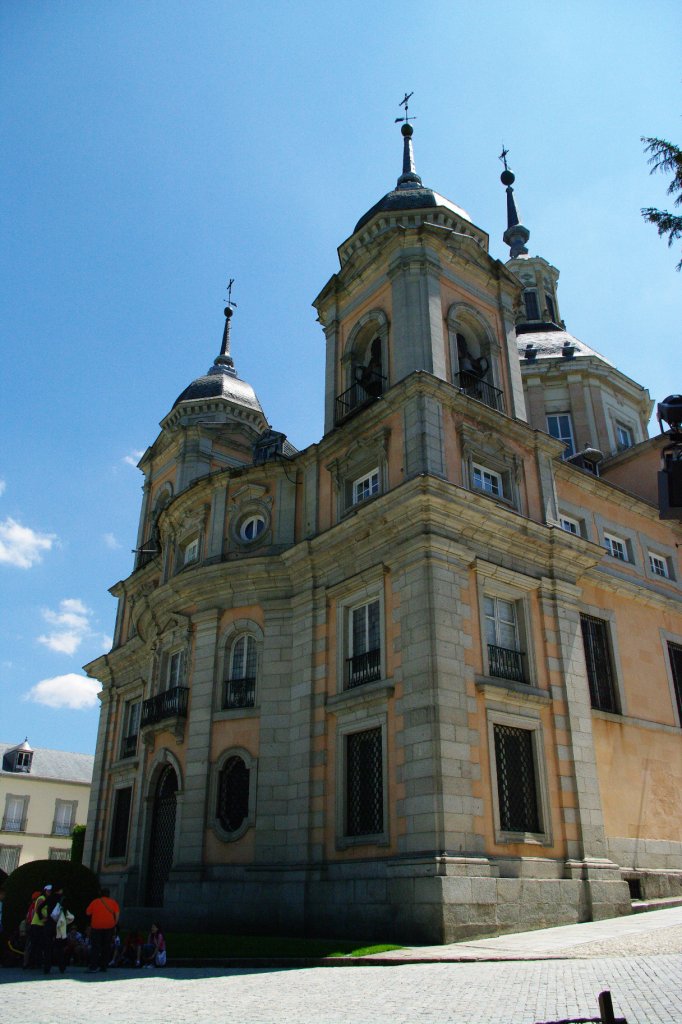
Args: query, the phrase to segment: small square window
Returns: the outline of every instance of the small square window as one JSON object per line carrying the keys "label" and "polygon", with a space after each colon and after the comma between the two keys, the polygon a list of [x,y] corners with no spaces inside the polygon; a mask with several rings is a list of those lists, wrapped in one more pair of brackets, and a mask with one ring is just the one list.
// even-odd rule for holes
{"label": "small square window", "polygon": [[651,572],[657,576],[668,579],[670,578],[670,571],[668,561],[666,557],[648,551],[649,563]]}
{"label": "small square window", "polygon": [[567,516],[561,515],[560,520],[561,529],[574,535],[579,536],[581,535],[580,525],[578,521]]}
{"label": "small square window", "polygon": [[481,465],[472,464],[472,480],[474,488],[497,497],[503,497],[504,495],[502,475]]}
{"label": "small square window", "polygon": [[612,557],[623,562],[630,562],[630,560],[627,543],[623,538],[608,534],[604,534],[604,546]]}
{"label": "small square window", "polygon": [[186,565],[198,560],[199,554],[199,539],[196,537],[189,541],[185,546],[183,552],[183,564]]}
{"label": "small square window", "polygon": [[379,493],[379,469],[375,468],[352,482],[352,503],[355,505]]}

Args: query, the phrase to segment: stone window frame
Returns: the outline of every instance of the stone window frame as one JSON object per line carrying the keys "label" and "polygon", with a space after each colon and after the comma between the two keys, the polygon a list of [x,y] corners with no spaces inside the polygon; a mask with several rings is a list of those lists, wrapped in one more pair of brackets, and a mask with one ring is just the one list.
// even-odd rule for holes
{"label": "stone window frame", "polygon": [[618,561],[628,564],[633,564],[633,559],[630,545],[627,539],[616,534],[604,531],[604,546],[611,557]]}
{"label": "stone window frame", "polygon": [[[597,514],[596,521],[598,538],[597,542],[610,556],[608,560],[603,560],[600,566],[627,565],[642,571],[641,559],[640,542],[637,532],[611,520],[606,520]],[[607,536],[619,541],[624,544],[628,556],[627,560],[619,559],[611,555],[606,543]]]}
{"label": "stone window frame", "polygon": [[[242,838],[250,828],[256,827],[256,807],[258,758],[251,754],[246,748],[234,745],[224,749],[210,768],[208,825],[214,833],[222,842],[231,843],[236,842]],[[217,802],[219,793],[220,775],[227,762],[232,757],[239,757],[244,763],[249,772],[248,811],[246,816],[239,828],[233,832],[229,832],[224,829],[217,815]]]}
{"label": "stone window frame", "polygon": [[[27,830],[28,818],[28,811],[30,800],[30,795],[26,794],[14,794],[9,792],[5,794],[5,801],[2,819],[0,822],[0,830],[4,832],[17,833],[25,833]],[[21,819],[8,816],[9,800],[21,802],[23,806]],[[7,825],[17,822],[20,827],[16,828],[8,828]]]}
{"label": "stone window frame", "polygon": [[[575,536],[582,536],[581,524],[579,520],[578,520],[561,512],[559,514],[559,522],[560,526],[563,531]],[[570,524],[569,529],[563,524]],[[570,526],[574,526],[576,528],[571,530]]]}
{"label": "stone window frame", "polygon": [[[619,649],[616,612],[612,609],[604,608],[600,606],[588,605],[581,602],[578,609],[581,615],[603,620],[608,625],[608,637],[613,677],[613,683],[618,711],[603,711],[592,706],[587,669],[587,662],[585,658],[585,677],[588,684],[588,698],[592,715],[606,716],[619,721],[628,716],[628,710]],[[580,631],[581,649],[584,653],[582,627]]]}
{"label": "stone window frame", "polygon": [[[532,613],[531,604],[532,594],[539,589],[539,582],[535,580],[493,564],[476,560],[477,594],[483,674],[485,681],[492,681],[499,686],[508,683],[510,687],[537,688],[538,670],[533,642]],[[499,598],[513,603],[516,615],[516,626],[520,651],[524,656],[524,673],[526,677],[523,683],[490,674],[490,666],[486,628],[485,597]]]}
{"label": "stone window frame", "polygon": [[[336,492],[337,508],[337,516],[339,520],[374,501],[388,490],[388,453],[390,430],[383,429],[369,438],[358,438],[347,450],[343,456],[327,464],[326,468],[331,474]],[[359,502],[354,501],[354,485],[364,476],[376,470],[378,474],[378,491]]]}
{"label": "stone window frame", "polygon": [[352,613],[354,609],[367,605],[375,600],[379,601],[380,672],[378,682],[384,682],[387,677],[386,654],[385,587],[383,565],[380,573],[375,573],[363,583],[358,583],[337,597],[336,606],[336,649],[337,662],[336,669],[336,693],[345,693],[356,689],[359,693],[367,683],[351,688],[346,688],[346,661],[349,656],[352,626]]}
{"label": "stone window frame", "polygon": [[[551,436],[560,441],[566,446],[561,456],[563,460],[571,457],[577,454],[574,425],[571,411],[570,410],[546,411],[545,415],[547,431]],[[561,417],[566,417],[568,422],[570,442],[565,437],[558,434],[553,434],[550,428],[550,418],[558,419]],[[557,430],[560,430],[558,423],[557,424]]]}
{"label": "stone window frame", "polygon": [[[483,434],[462,423],[459,428],[462,458],[462,485],[473,493],[482,495],[505,506],[523,512],[521,484],[523,469],[522,461],[516,453],[508,451],[500,435]],[[503,495],[495,495],[474,485],[474,466],[496,474],[502,479]]]}
{"label": "stone window frame", "polygon": [[[357,478],[352,483],[352,505],[356,506],[370,499],[380,493],[381,477],[379,466],[375,466]],[[365,483],[368,483],[367,493],[363,493]],[[361,493],[358,493],[359,488],[362,488]]]}
{"label": "stone window frame", "polygon": [[578,536],[582,537],[585,541],[591,539],[590,533],[592,528],[590,522],[585,516],[585,509],[566,501],[562,500],[559,506],[559,521],[564,517],[578,524],[579,530]]}
{"label": "stone window frame", "polygon": [[462,334],[466,337],[466,332],[473,336],[478,348],[478,355],[486,358],[489,364],[488,369],[483,376],[492,386],[502,393],[502,408],[507,408],[500,368],[501,347],[492,324],[473,306],[465,302],[454,302],[449,307],[446,317],[448,344],[449,372],[448,380],[454,384],[455,376],[460,373],[457,339],[457,333]]}
{"label": "stone window frame", "polygon": [[[70,835],[71,831],[76,823],[76,817],[79,800],[65,800],[60,798],[56,798],[51,833],[53,835],[61,835],[65,836]],[[69,831],[67,832],[57,831],[57,819],[59,809],[68,807],[71,809]]]}
{"label": "stone window frame", "polygon": [[48,852],[48,859],[52,861],[63,860],[70,861],[70,848],[66,847],[49,847]]}
{"label": "stone window frame", "polygon": [[[337,722],[336,735],[336,780],[335,793],[336,815],[336,850],[343,850],[360,846],[387,846],[390,842],[390,830],[388,796],[388,761],[387,716],[386,712],[378,712],[365,717],[361,714],[346,715]],[[381,729],[382,774],[382,808],[383,832],[357,836],[346,835],[347,814],[347,736],[371,731],[377,728]]]}
{"label": "stone window frame", "polygon": [[[488,706],[486,710],[489,765],[495,842],[500,845],[515,843],[530,845],[551,846],[553,842],[553,834],[545,749],[544,730],[539,710],[528,708],[518,709],[514,711]],[[495,725],[502,725],[517,729],[523,729],[531,732],[533,762],[536,788],[537,811],[541,830],[537,832],[513,832],[503,829],[501,825],[495,734]]]}
{"label": "stone window frame", "polygon": [[[213,715],[215,719],[246,717],[259,713],[259,684],[262,676],[264,635],[262,628],[255,620],[248,618],[240,618],[232,621],[221,633],[218,643],[219,653]],[[233,648],[237,641],[244,635],[252,636],[256,643],[256,677],[254,703],[252,707],[236,708],[223,708],[223,692],[230,668]]]}
{"label": "stone window frame", "polygon": [[675,685],[672,663],[670,653],[670,645],[674,645],[675,647],[682,648],[682,635],[673,633],[660,627],[659,633],[663,651],[663,655],[671,702],[676,726],[682,729],[682,699],[678,698],[678,694]]}
{"label": "stone window frame", "polygon": [[[231,543],[234,548],[241,551],[256,549],[267,542],[271,544],[273,523],[272,508],[272,498],[267,494],[267,490],[263,485],[255,484],[246,484],[231,496],[228,530]],[[243,536],[242,530],[245,523],[258,517],[262,519],[264,524],[262,530],[255,536],[249,539]]]}
{"label": "stone window frame", "polygon": [[[142,685],[138,679],[135,684],[137,689],[134,693],[126,687],[126,692],[121,694],[122,702],[122,712],[120,718],[120,734],[118,742],[119,760],[123,759],[127,760],[136,756],[139,750],[139,740],[141,729],[142,708],[144,697]],[[136,750],[135,754],[124,753],[125,742],[134,736],[137,738]],[[137,719],[135,732],[130,732],[131,720],[133,725],[135,716]],[[136,716],[133,715],[133,709],[136,705],[139,709]]]}
{"label": "stone window frame", "polygon": [[[527,322],[542,321],[541,310],[541,306],[538,286],[523,287],[524,320]],[[534,299],[535,303],[535,311],[536,315],[531,315],[529,309],[529,305],[527,301],[527,296]]]}
{"label": "stone window frame", "polygon": [[337,393],[343,393],[357,382],[353,378],[353,368],[359,360],[359,351],[361,351],[363,360],[367,358],[367,351],[375,337],[379,337],[381,348],[382,388],[382,394],[388,390],[391,384],[389,334],[389,323],[386,313],[381,308],[373,308],[361,316],[353,325],[349,332],[343,348],[340,363],[341,386]]}
{"label": "stone window frame", "polygon": [[[135,789],[133,777],[128,775],[124,778],[117,779],[111,791],[111,807],[106,838],[105,855],[105,863],[125,863],[128,858],[131,836],[131,827],[133,816]],[[130,802],[128,812],[128,817],[125,835],[125,848],[123,853],[112,855],[111,850],[114,834],[114,830],[119,799],[117,794],[122,791],[130,791]]]}
{"label": "stone window frame", "polygon": [[[642,547],[645,552],[644,567],[646,577],[653,582],[659,583],[663,580],[667,582],[677,582],[678,577],[676,571],[677,552],[674,548],[663,544],[653,543],[647,538],[642,537]],[[651,566],[651,559],[652,555],[664,562],[667,571],[667,575],[656,573]]]}
{"label": "stone window frame", "polygon": [[[612,454],[618,454],[637,445],[641,439],[641,426],[635,412],[630,410],[626,411],[607,403],[605,409],[608,438]],[[618,440],[618,427],[626,429],[632,435],[632,445],[622,446]]]}

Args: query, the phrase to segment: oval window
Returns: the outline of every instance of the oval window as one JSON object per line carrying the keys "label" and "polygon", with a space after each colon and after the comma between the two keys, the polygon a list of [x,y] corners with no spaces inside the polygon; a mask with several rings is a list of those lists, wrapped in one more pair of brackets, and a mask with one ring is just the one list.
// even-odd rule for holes
{"label": "oval window", "polygon": [[253,514],[245,518],[242,522],[240,528],[240,535],[243,540],[248,542],[256,539],[265,529],[265,520],[263,516],[259,514]]}

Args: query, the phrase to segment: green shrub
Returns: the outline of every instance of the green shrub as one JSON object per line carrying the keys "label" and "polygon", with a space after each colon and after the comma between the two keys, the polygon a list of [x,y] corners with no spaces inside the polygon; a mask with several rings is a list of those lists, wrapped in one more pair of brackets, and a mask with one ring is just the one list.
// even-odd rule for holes
{"label": "green shrub", "polygon": [[47,883],[64,890],[64,898],[69,908],[76,918],[77,925],[81,928],[85,928],[89,922],[84,910],[99,893],[99,884],[97,876],[88,868],[70,861],[52,860],[39,860],[26,863],[13,871],[9,876],[5,885],[6,896],[3,908],[3,927],[8,931],[13,931],[25,915],[31,900],[32,891],[41,890]]}
{"label": "green shrub", "polygon": [[71,833],[71,854],[70,858],[72,863],[78,864],[82,864],[86,827],[83,825],[75,825]]}

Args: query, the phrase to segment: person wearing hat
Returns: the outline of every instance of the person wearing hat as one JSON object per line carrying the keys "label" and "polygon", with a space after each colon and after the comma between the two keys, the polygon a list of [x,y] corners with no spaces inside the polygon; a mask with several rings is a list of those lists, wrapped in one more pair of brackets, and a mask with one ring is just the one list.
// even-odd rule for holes
{"label": "person wearing hat", "polygon": [[30,924],[29,934],[31,946],[30,958],[29,962],[30,966],[46,969],[45,956],[45,927],[49,912],[49,900],[51,896],[53,887],[49,884],[44,886],[42,891],[33,904],[33,913]]}

